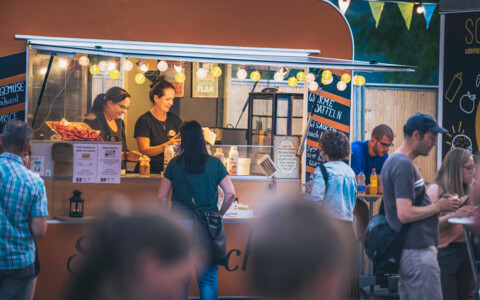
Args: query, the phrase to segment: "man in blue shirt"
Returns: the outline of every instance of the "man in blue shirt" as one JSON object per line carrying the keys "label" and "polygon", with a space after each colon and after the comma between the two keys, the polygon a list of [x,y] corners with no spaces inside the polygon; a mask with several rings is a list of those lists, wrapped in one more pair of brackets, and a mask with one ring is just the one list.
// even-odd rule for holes
{"label": "man in blue shirt", "polygon": [[[380,175],[384,163],[388,157],[388,152],[393,145],[394,134],[391,128],[384,124],[382,124],[375,127],[372,132],[371,139],[363,142],[359,141],[353,142],[351,146],[352,153],[351,158],[351,167],[358,176],[362,171],[366,176],[366,185],[370,185],[370,177],[373,168],[376,168],[377,175]],[[382,185],[379,181],[379,187]]]}
{"label": "man in blue shirt", "polygon": [[32,136],[32,128],[27,124],[21,121],[10,121],[4,127],[0,143],[3,147],[4,152],[0,156],[0,299],[6,299],[23,300],[27,298],[27,294],[32,285],[35,274],[34,264],[35,258],[35,247],[34,238],[41,238],[45,234],[47,225],[46,217],[48,217],[46,192],[43,180],[36,174],[27,169],[23,164],[22,159],[31,147],[30,140]]}

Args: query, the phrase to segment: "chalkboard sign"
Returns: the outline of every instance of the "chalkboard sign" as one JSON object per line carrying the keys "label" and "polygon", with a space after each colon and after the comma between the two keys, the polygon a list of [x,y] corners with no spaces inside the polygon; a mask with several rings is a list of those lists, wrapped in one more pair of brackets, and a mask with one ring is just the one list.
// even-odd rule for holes
{"label": "chalkboard sign", "polygon": [[214,64],[204,63],[201,65],[206,72],[206,76],[202,78],[198,78],[198,71],[200,68],[199,63],[193,63],[193,70],[192,74],[193,78],[192,83],[192,98],[218,98],[218,77],[214,77],[211,73],[211,69],[218,66],[218,64]]}
{"label": "chalkboard sign", "polygon": [[451,149],[460,147],[478,154],[480,139],[480,107],[478,103],[480,96],[480,12],[473,12],[469,13],[445,14],[444,52],[443,67],[443,90],[441,94],[443,101],[443,127],[449,131],[443,138],[442,147],[442,158]]}
{"label": "chalkboard sign", "polygon": [[[328,130],[339,130],[349,136],[350,128],[351,84],[350,82],[344,91],[339,91],[336,86],[339,80],[338,76],[333,75],[333,82],[328,85],[323,86],[317,106],[314,111],[314,115],[307,136],[305,156],[306,156],[305,181],[310,182],[313,178],[313,173],[319,162],[323,162],[318,147],[318,140],[323,133]],[[311,111],[317,93],[309,91],[307,94],[308,100],[308,112]],[[309,71],[318,75],[316,80],[320,85],[322,70],[314,69]]]}
{"label": "chalkboard sign", "polygon": [[3,132],[3,127],[8,121],[13,120],[20,120],[25,121],[25,81],[20,82],[14,83],[6,85],[0,87],[0,132]]}

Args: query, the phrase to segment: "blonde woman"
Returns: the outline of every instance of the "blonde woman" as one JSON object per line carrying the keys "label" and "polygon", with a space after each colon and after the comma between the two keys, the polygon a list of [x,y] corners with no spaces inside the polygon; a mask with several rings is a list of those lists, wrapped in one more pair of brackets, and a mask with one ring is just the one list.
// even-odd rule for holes
{"label": "blonde woman", "polygon": [[450,218],[468,217],[472,211],[468,197],[474,178],[476,167],[472,155],[469,151],[459,148],[450,151],[445,157],[433,183],[429,187],[427,192],[433,203],[437,202],[443,195],[448,194],[458,196],[460,203],[460,208],[452,213],[441,213],[439,216],[439,229],[438,260],[441,272],[441,279],[443,300],[456,299],[460,300],[469,298],[472,280],[472,273],[470,268],[463,229],[461,225],[455,225],[448,222]]}

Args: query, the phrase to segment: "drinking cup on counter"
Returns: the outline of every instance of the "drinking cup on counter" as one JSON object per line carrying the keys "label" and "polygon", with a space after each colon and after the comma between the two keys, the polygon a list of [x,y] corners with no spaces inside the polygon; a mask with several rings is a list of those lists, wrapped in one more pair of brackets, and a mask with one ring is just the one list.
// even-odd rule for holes
{"label": "drinking cup on counter", "polygon": [[238,175],[250,175],[250,169],[251,159],[249,158],[239,158],[238,161]]}

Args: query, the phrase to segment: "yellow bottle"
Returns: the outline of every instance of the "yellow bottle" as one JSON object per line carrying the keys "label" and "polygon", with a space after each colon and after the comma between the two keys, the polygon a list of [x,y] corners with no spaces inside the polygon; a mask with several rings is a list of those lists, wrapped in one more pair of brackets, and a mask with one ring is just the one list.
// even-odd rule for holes
{"label": "yellow bottle", "polygon": [[376,168],[372,168],[372,172],[370,176],[370,194],[375,195],[377,194],[378,190],[378,176],[376,172]]}

